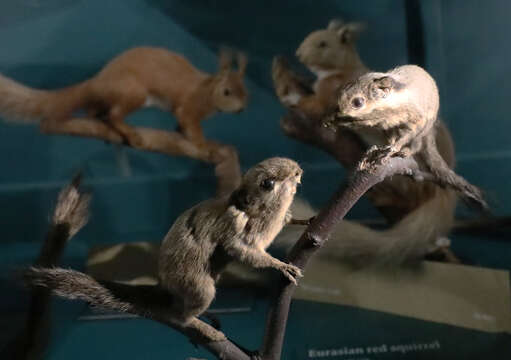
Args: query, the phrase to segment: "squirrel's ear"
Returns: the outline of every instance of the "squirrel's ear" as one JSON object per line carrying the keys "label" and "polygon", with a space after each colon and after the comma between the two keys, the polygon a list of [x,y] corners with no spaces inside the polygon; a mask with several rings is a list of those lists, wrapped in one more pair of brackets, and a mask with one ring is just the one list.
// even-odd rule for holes
{"label": "squirrel's ear", "polygon": [[342,19],[332,19],[329,23],[327,27],[327,30],[331,30],[335,31],[341,28],[344,23]]}
{"label": "squirrel's ear", "polygon": [[365,30],[366,26],[364,23],[349,23],[344,25],[337,30],[337,34],[342,44],[352,43],[356,40],[359,34],[364,30]]}
{"label": "squirrel's ear", "polygon": [[238,52],[237,55],[237,60],[238,72],[240,76],[243,76],[245,73],[248,60],[246,54],[242,53],[243,52]]}
{"label": "squirrel's ear", "polygon": [[397,90],[401,89],[404,85],[396,80],[390,76],[382,76],[384,77],[374,79],[373,82],[378,88],[383,89],[388,89]]}
{"label": "squirrel's ear", "polygon": [[220,72],[229,71],[231,67],[232,61],[232,51],[224,47],[222,47],[219,52],[219,57],[218,55],[219,61],[219,70]]}
{"label": "squirrel's ear", "polygon": [[377,78],[373,80],[372,87],[373,91],[381,97],[385,97],[392,91],[397,91],[403,88],[404,85],[393,78],[389,76],[382,76],[384,77]]}
{"label": "squirrel's ear", "polygon": [[238,210],[243,211],[250,205],[251,200],[250,196],[248,192],[245,188],[241,187],[240,187],[232,193],[229,199],[229,205],[231,205],[235,206]]}

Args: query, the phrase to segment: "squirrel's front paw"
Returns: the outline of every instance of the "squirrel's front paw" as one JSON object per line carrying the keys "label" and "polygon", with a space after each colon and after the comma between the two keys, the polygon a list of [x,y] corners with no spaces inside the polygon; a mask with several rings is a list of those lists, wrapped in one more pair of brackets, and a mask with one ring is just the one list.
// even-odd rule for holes
{"label": "squirrel's front paw", "polygon": [[293,283],[297,286],[297,278],[299,278],[303,277],[303,275],[301,269],[294,265],[285,263],[282,263],[282,264],[279,269],[283,274],[285,276]]}
{"label": "squirrel's front paw", "polygon": [[249,219],[246,213],[238,209],[234,206],[229,206],[227,210],[227,214],[226,214],[231,220],[233,224],[235,232],[238,233],[242,231],[245,227]]}
{"label": "squirrel's front paw", "polygon": [[366,153],[364,157],[360,162],[358,166],[358,170],[370,170],[382,165],[385,164],[396,151],[393,146],[388,146],[382,147],[372,146]]}

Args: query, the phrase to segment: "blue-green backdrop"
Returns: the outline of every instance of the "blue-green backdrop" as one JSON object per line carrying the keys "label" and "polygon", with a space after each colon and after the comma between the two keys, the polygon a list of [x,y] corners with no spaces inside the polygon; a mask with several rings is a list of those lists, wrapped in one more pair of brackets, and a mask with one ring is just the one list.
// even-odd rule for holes
{"label": "blue-green backdrop", "polygon": [[[140,45],[162,46],[184,54],[199,68],[210,71],[216,70],[216,51],[221,44],[230,45],[247,53],[249,60],[247,83],[250,93],[249,107],[241,115],[217,115],[204,123],[207,136],[237,146],[244,169],[268,156],[283,155],[299,160],[306,171],[301,194],[318,207],[325,202],[345,174],[334,161],[320,151],[287,138],[279,131],[278,122],[284,111],[272,93],[270,66],[272,57],[278,53],[292,57],[297,46],[308,33],[324,26],[334,17],[366,22],[369,27],[359,40],[360,56],[371,69],[384,70],[408,62],[407,33],[404,0],[356,1],[308,0],[281,1],[145,0],[8,0],[0,3],[0,72],[28,85],[41,88],[58,88],[83,80],[97,72],[109,59],[126,49]],[[196,161],[131,150],[88,139],[41,135],[35,126],[13,126],[0,123],[0,224],[3,236],[0,240],[0,265],[2,269],[29,262],[37,252],[46,229],[48,216],[58,190],[77,170],[83,170],[86,182],[94,194],[90,224],[69,244],[63,263],[77,267],[83,266],[87,251],[93,244],[141,240],[158,241],[178,214],[187,207],[213,194],[214,180],[212,168]],[[509,213],[511,162],[510,128],[507,108],[511,85],[507,80],[511,51],[509,43],[511,3],[497,0],[431,0],[420,4],[425,40],[425,64],[438,81],[441,93],[441,113],[452,132],[456,143],[459,172],[485,189],[497,214]],[[115,358],[128,353],[134,358],[176,353],[177,343],[185,356],[191,348],[181,338],[160,326],[140,320],[123,326],[117,323],[77,325],[72,320],[80,306],[60,303],[49,359]],[[454,248],[470,263],[509,269],[511,261],[510,246],[505,242],[489,239],[457,237]],[[130,123],[169,129],[175,128],[175,119],[169,114],[147,108],[130,116]],[[240,340],[255,347],[262,331],[262,317],[249,314],[227,320],[228,326],[238,323],[253,326],[240,335]],[[26,297],[2,281],[1,312],[17,313],[24,309]],[[370,218],[378,214],[363,200],[349,216]],[[5,316],[6,325],[0,340],[5,341],[17,328]],[[123,175],[120,163],[127,160],[132,170],[131,176]],[[262,313],[265,306],[258,303],[258,311]],[[120,336],[111,339],[112,332]]]}

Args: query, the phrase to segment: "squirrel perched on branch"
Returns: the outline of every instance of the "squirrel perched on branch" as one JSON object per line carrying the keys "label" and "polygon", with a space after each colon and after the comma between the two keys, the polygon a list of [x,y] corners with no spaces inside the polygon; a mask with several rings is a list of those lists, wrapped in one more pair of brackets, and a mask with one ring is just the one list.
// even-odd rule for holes
{"label": "squirrel perched on branch", "polygon": [[[345,86],[338,99],[338,111],[323,124],[333,130],[349,128],[373,145],[362,158],[357,168],[358,171],[370,171],[388,162],[391,157],[415,157],[427,173],[433,174],[433,180],[441,186],[456,190],[465,201],[483,211],[488,210],[488,206],[480,190],[450,169],[438,152],[435,141],[439,103],[439,95],[435,80],[423,69],[414,65],[404,65],[384,73],[373,72],[362,75],[355,82]],[[421,237],[431,236],[432,230],[422,225],[430,222],[431,218],[422,220],[406,216],[403,220],[390,229],[378,232],[353,223],[344,221],[336,225],[335,231],[339,238],[326,244],[321,253],[326,257],[338,257],[360,265],[362,260],[368,263],[383,263],[386,258],[390,261],[407,261],[418,255],[425,255],[428,249],[427,242],[420,242]],[[306,203],[298,202],[295,206],[294,212],[300,216],[310,216],[314,213]],[[423,233],[411,233],[409,242],[399,242],[400,232],[421,229]],[[280,244],[292,242],[291,238],[284,232]],[[430,211],[434,211],[433,202],[427,202],[423,207]],[[369,240],[379,238],[379,242]],[[432,212],[432,219],[437,219]]]}
{"label": "squirrel perched on branch", "polygon": [[468,204],[473,205],[484,211],[488,210],[488,206],[480,190],[450,169],[440,155],[436,145],[436,128],[440,101],[436,82],[424,69],[415,65],[403,65],[384,73],[373,72],[362,75],[354,82],[344,87],[338,99],[338,110],[331,119],[324,123],[327,127],[348,127],[354,131],[372,145],[357,166],[361,170],[369,169],[387,162],[392,156],[408,157],[417,155],[425,169],[431,173],[439,184],[455,189]]}
{"label": "squirrel perched on branch", "polygon": [[239,112],[246,107],[247,93],[243,80],[246,68],[247,57],[239,52],[237,56],[238,70],[232,70],[232,54],[225,50],[220,51],[218,72],[212,75],[198,70],[183,56],[162,48],[150,47],[139,47],[128,50],[119,55],[106,64],[103,69],[91,78],[78,84],[57,90],[37,90],[26,87],[6,77],[0,75],[0,113],[4,115],[7,121],[18,122],[34,122],[41,121],[41,129],[49,128],[50,123],[61,122],[71,118],[76,110],[86,110],[89,116],[103,119],[123,136],[124,140],[134,147],[142,146],[142,139],[133,128],[124,122],[125,117],[138,109],[149,106],[161,108],[174,114],[177,118],[179,131],[198,146],[208,147],[200,124],[202,120],[218,111],[229,112]]}
{"label": "squirrel perched on branch", "polygon": [[289,210],[303,171],[296,162],[285,158],[271,158],[261,162],[247,171],[240,186],[231,195],[204,201],[183,213],[175,222],[162,242],[159,257],[159,286],[136,286],[100,281],[80,272],[56,268],[30,268],[24,272],[25,282],[30,286],[40,286],[48,288],[56,295],[72,299],[84,300],[94,305],[118,311],[133,313],[166,323],[172,323],[195,330],[211,341],[225,340],[224,334],[196,318],[208,308],[215,295],[217,279],[228,263],[235,259],[255,268],[275,268],[292,282],[302,275],[299,268],[274,258],[265,251],[286,223],[293,219]]}
{"label": "squirrel perched on branch", "polygon": [[[290,71],[282,58],[276,57],[273,64],[273,77],[276,93],[283,105],[290,109],[290,113],[281,120],[281,127],[287,135],[321,148],[329,152],[348,170],[355,168],[367,149],[375,144],[372,137],[379,138],[378,129],[365,129],[366,137],[346,127],[339,127],[335,133],[322,126],[325,118],[337,109],[338,94],[344,86],[369,71],[359,57],[356,47],[357,36],[365,27],[359,23],[345,23],[339,20],[332,20],[326,28],[315,31],[306,36],[296,53],[300,61],[313,73],[317,75],[313,88],[309,88],[300,77]],[[408,177],[398,175],[386,179],[369,190],[366,196],[381,212],[391,226],[388,230],[379,231],[350,221],[341,221],[331,237],[341,239],[346,246],[352,245],[352,251],[339,252],[332,248],[328,254],[358,263],[371,264],[397,264],[418,259],[446,243],[446,237],[453,225],[456,197],[454,191],[430,182],[418,182]],[[438,152],[450,169],[455,165],[454,147],[450,134],[444,123],[438,120],[435,127],[436,145]],[[294,210],[311,215],[313,210],[299,202],[292,205]],[[287,247],[291,239],[287,239],[285,230],[275,243]],[[320,255],[327,255],[327,251],[321,251]],[[420,164],[422,159],[415,157]],[[328,246],[333,247],[334,240]]]}

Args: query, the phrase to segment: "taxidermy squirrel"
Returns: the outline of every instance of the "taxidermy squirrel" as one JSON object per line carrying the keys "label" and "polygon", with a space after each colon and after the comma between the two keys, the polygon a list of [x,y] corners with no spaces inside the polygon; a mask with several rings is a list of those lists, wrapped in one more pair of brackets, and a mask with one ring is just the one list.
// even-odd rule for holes
{"label": "taxidermy squirrel", "polygon": [[[290,79],[284,82],[280,81],[275,82],[277,94],[285,106],[297,108],[308,117],[322,117],[326,111],[336,107],[336,96],[334,96],[342,86],[369,71],[360,59],[355,47],[355,42],[359,33],[363,30],[364,25],[360,23],[343,23],[339,20],[332,20],[326,29],[317,30],[308,35],[296,51],[296,55],[299,59],[310,71],[316,75],[316,79],[312,87],[312,93],[304,88],[304,84],[297,83]],[[274,66],[274,78],[286,75],[278,72],[278,59]]]}
{"label": "taxidermy squirrel", "polygon": [[[321,251],[322,256],[336,256],[360,264],[396,264],[419,259],[439,246],[445,246],[448,241],[446,237],[453,225],[456,202],[456,195],[450,188],[443,188],[431,182],[418,182],[405,176],[394,176],[373,187],[367,194],[372,203],[380,210],[392,227],[387,230],[378,231],[353,222],[341,221],[332,235],[332,239],[339,238],[339,241],[328,242],[329,251]],[[318,91],[310,91],[297,76],[284,69],[281,60],[275,59],[273,73],[276,92],[282,102],[289,107],[298,109],[321,126],[323,119],[337,109],[338,92],[347,84],[354,81],[361,75],[369,71],[358,55],[355,44],[357,36],[364,27],[361,23],[344,23],[339,20],[332,20],[327,28],[312,32],[304,40],[296,52],[299,59],[309,70],[318,76],[313,88]],[[448,130],[442,122],[438,120],[435,125],[437,150],[450,168],[454,166],[454,146]],[[370,148],[381,135],[376,127],[365,130],[366,136],[356,133],[366,147]],[[315,212],[306,203],[299,201],[293,204],[293,211],[310,216]],[[286,247],[294,240],[287,238],[287,229],[276,240],[276,244]],[[343,247],[342,252],[332,249],[336,244],[340,245],[341,238]],[[343,166],[353,168],[357,165],[356,161]],[[337,131],[351,131],[346,126]],[[421,163],[422,159],[416,157],[417,162]]]}
{"label": "taxidermy squirrel", "polygon": [[200,146],[207,146],[200,123],[204,119],[218,111],[229,112],[239,112],[245,108],[247,101],[247,92],[243,82],[247,61],[246,56],[239,53],[237,59],[238,67],[236,71],[231,68],[232,54],[223,49],[219,55],[219,71],[212,75],[198,70],[183,56],[162,48],[150,47],[139,47],[128,50],[119,55],[106,64],[101,71],[91,78],[79,84],[58,90],[37,90],[26,87],[12,80],[0,75],[0,113],[13,122],[40,121],[43,132],[47,123],[64,121],[72,117],[73,112],[80,109],[86,110],[89,116],[104,118],[131,146],[140,146],[142,140],[133,128],[123,121],[127,115],[143,107],[154,106],[173,113],[177,117],[179,131],[191,141]]}
{"label": "taxidermy squirrel", "polygon": [[[338,112],[334,118],[329,119],[326,125],[330,127],[347,127],[352,129],[368,143],[373,144],[359,164],[359,169],[370,169],[374,166],[384,163],[392,156],[408,157],[413,155],[426,170],[431,173],[442,186],[454,188],[469,203],[483,210],[489,209],[480,190],[452,171],[440,155],[436,145],[437,117],[439,105],[439,96],[435,81],[426,71],[416,65],[405,65],[394,69],[386,73],[368,73],[362,76],[354,83],[347,85],[341,93],[338,102]],[[325,257],[337,257],[359,265],[405,262],[423,256],[440,244],[425,241],[435,236],[438,242],[442,240],[438,230],[448,230],[441,218],[446,210],[442,211],[442,201],[452,213],[451,203],[448,197],[436,196],[389,229],[384,231],[375,231],[353,222],[343,221],[336,226],[332,237],[338,237],[337,241],[328,241],[320,253]],[[314,210],[306,203],[297,201],[292,210],[296,216],[313,216]],[[278,242],[282,245],[291,242],[290,236],[286,232]],[[415,231],[406,236],[405,234],[411,230]]]}
{"label": "taxidermy squirrel", "polygon": [[439,93],[434,79],[421,67],[414,65],[404,65],[391,70],[387,73],[373,72],[362,75],[353,83],[347,85],[341,93],[338,102],[338,111],[333,119],[325,124],[333,127],[344,126],[352,129],[369,143],[373,144],[359,164],[359,169],[364,170],[383,164],[394,156],[404,157],[417,156],[428,172],[432,174],[441,185],[451,187],[459,192],[463,199],[483,210],[489,210],[480,190],[450,169],[438,152],[436,144],[436,128],[439,106]]}
{"label": "taxidermy squirrel", "polygon": [[[285,263],[271,256],[265,251],[286,223],[291,221],[290,207],[302,175],[302,170],[296,162],[285,158],[271,158],[261,162],[247,171],[239,188],[229,196],[204,201],[184,212],[175,222],[162,242],[159,257],[159,292],[146,288],[125,285],[120,290],[111,284],[97,280],[78,271],[52,268],[30,268],[25,273],[25,282],[31,286],[41,286],[49,288],[57,295],[72,299],[79,299],[105,308],[147,316],[157,307],[167,309],[170,321],[196,330],[211,340],[218,341],[225,338],[223,334],[197,319],[209,306],[215,295],[216,283],[222,271],[228,263],[235,259],[255,268],[273,268],[278,270],[291,281],[295,283],[297,278],[302,276],[300,269],[294,265]],[[162,292],[169,295],[162,300]]]}

